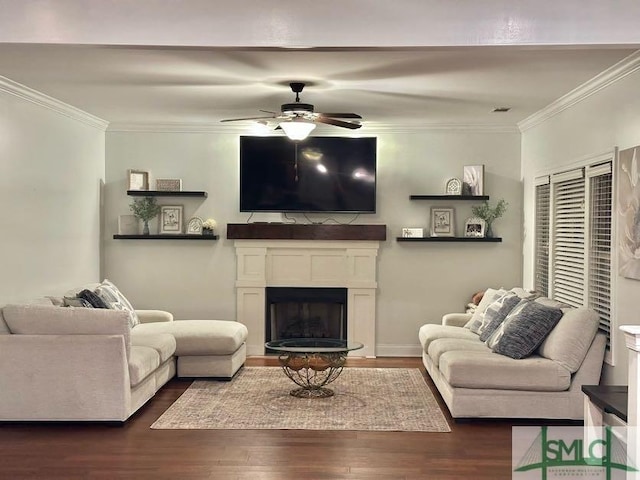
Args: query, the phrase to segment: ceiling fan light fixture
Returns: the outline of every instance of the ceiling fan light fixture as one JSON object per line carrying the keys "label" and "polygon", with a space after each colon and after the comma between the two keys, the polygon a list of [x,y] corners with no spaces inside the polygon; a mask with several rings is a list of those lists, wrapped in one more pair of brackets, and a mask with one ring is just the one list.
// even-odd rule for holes
{"label": "ceiling fan light fixture", "polygon": [[280,122],[279,126],[281,127],[289,139],[293,140],[298,141],[306,139],[311,132],[317,127],[315,123],[298,118],[295,118],[289,121]]}

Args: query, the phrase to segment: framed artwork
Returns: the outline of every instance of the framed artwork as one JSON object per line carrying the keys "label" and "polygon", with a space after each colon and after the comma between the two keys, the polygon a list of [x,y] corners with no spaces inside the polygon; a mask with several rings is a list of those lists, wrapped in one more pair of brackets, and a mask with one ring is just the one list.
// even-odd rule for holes
{"label": "framed artwork", "polygon": [[187,223],[187,234],[196,235],[203,235],[203,219],[197,216],[194,216],[189,219]]}
{"label": "framed artwork", "polygon": [[424,229],[422,228],[402,228],[402,237],[405,238],[420,238],[424,237]]}
{"label": "framed artwork", "polygon": [[161,206],[160,219],[160,234],[183,234],[183,205],[165,205]]}
{"label": "framed artwork", "polygon": [[631,279],[640,280],[640,171],[640,146],[618,151],[618,169],[617,173],[618,183],[618,240],[619,244],[618,263],[619,274],[623,277]]}
{"label": "framed artwork", "polygon": [[454,208],[431,207],[431,237],[451,237],[455,236],[455,231]]}
{"label": "framed artwork", "polygon": [[182,179],[156,179],[156,191],[182,191]]}
{"label": "framed artwork", "polygon": [[149,190],[149,172],[145,171],[128,169],[128,190]]}
{"label": "framed artwork", "polygon": [[481,238],[485,236],[486,222],[482,219],[475,217],[473,217],[466,220],[465,222],[464,237],[477,237]]}
{"label": "framed artwork", "polygon": [[463,171],[463,194],[466,195],[479,196],[484,195],[484,165],[475,165],[471,166],[464,166]]}

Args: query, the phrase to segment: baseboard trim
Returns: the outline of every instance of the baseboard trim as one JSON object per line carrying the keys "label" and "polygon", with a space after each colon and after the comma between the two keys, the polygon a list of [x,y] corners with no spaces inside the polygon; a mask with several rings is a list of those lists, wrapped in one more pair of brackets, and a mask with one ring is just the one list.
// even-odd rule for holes
{"label": "baseboard trim", "polygon": [[422,351],[420,345],[412,345],[414,344],[407,345],[385,344],[377,344],[376,347],[376,357],[421,357]]}

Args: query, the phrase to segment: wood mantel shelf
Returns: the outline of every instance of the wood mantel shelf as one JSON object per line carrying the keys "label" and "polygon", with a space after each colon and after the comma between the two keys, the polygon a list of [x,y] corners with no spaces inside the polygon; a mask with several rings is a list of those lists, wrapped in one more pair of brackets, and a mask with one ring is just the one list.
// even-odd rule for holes
{"label": "wood mantel shelf", "polygon": [[250,223],[248,224],[227,224],[227,239],[266,239],[289,240],[362,240],[386,241],[386,225],[347,225],[299,224],[269,223]]}

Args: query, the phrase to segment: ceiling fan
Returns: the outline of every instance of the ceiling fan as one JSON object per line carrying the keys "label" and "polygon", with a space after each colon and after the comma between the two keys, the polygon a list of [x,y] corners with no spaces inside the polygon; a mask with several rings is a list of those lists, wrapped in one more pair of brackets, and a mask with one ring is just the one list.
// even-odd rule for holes
{"label": "ceiling fan", "polygon": [[244,118],[224,119],[220,122],[275,119],[280,120],[277,129],[281,128],[290,139],[295,140],[302,140],[306,138],[312,130],[316,127],[316,123],[322,123],[339,127],[351,129],[357,129],[363,126],[359,122],[340,120],[343,119],[362,119],[360,115],[353,113],[320,113],[314,111],[314,105],[300,102],[299,95],[303,89],[306,83],[298,82],[292,82],[289,84],[295,95],[295,103],[288,103],[282,104],[280,113],[261,110],[259,111],[270,114],[269,116],[250,117]]}

